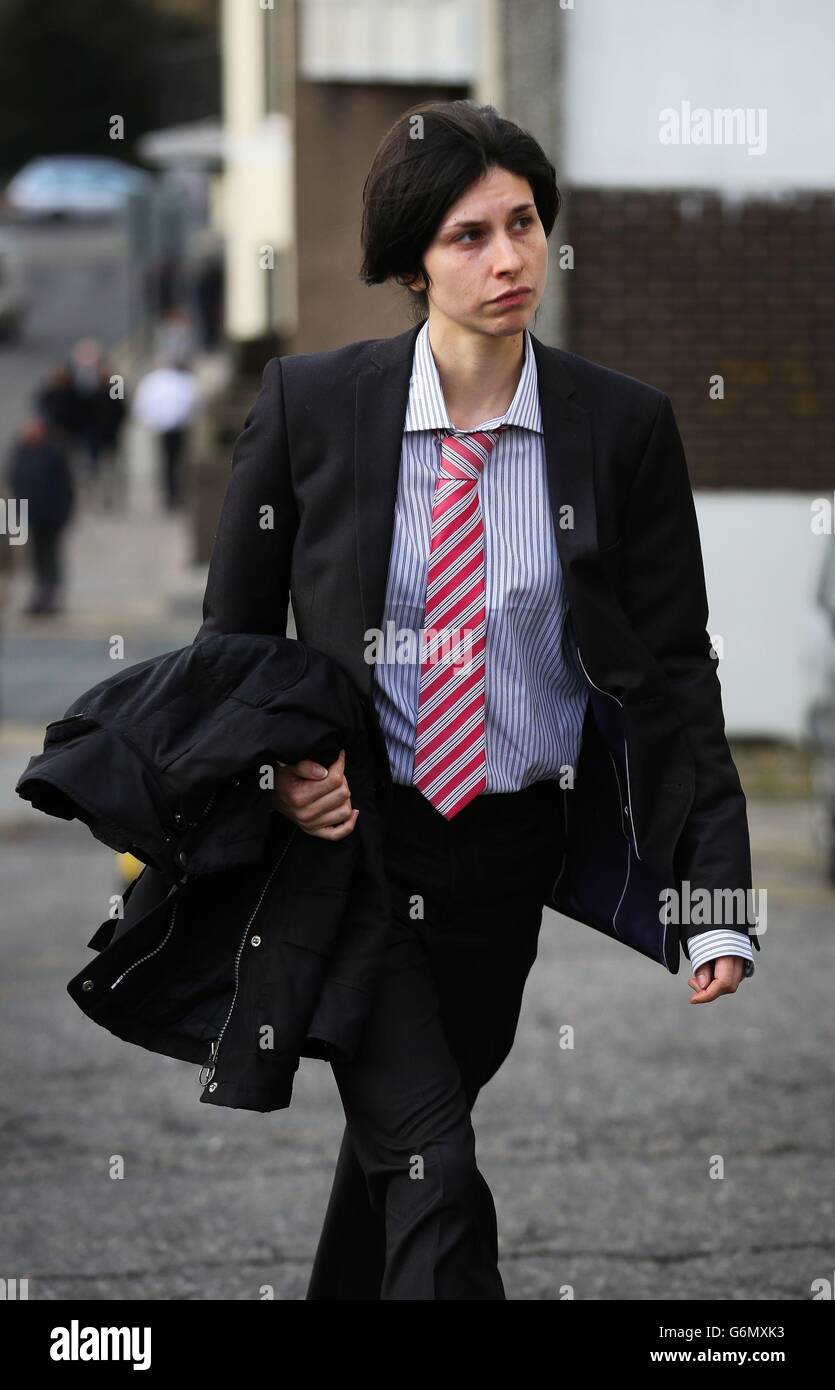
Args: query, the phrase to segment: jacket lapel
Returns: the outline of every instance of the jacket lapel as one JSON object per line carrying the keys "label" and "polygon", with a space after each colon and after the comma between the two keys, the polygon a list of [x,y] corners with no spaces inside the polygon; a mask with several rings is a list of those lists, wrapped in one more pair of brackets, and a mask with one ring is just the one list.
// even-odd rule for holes
{"label": "jacket lapel", "polygon": [[593,479],[593,449],[589,413],[571,399],[575,391],[573,380],[554,349],[542,343],[532,334],[543,428],[549,494],[558,553],[563,572],[573,568],[576,562],[598,548],[597,517]]}
{"label": "jacket lapel", "polygon": [[[382,627],[389,559],[391,549],[404,424],[416,338],[421,324],[373,346],[370,363],[358,373],[356,384],[354,449],[356,547],[365,629]],[[570,399],[576,388],[557,351],[542,343],[532,334],[544,435],[549,495],[558,552],[564,571],[597,548],[597,524],[593,480],[593,454],[589,413]]]}

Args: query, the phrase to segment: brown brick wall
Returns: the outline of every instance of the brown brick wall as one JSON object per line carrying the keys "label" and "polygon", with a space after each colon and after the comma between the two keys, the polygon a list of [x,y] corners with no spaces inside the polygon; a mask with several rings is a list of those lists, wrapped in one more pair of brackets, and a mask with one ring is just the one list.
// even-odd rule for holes
{"label": "brown brick wall", "polygon": [[[752,200],[725,208],[715,194],[566,188],[567,224],[559,220],[550,239],[551,275],[567,275],[567,337],[564,347],[658,386],[670,395],[683,438],[693,486],[831,491],[835,488],[835,193],[799,194],[791,201]],[[574,249],[575,270],[558,270],[557,247],[568,240]],[[724,377],[725,400],[709,399],[709,378],[717,373]]]}
{"label": "brown brick wall", "polygon": [[421,100],[455,98],[467,95],[463,88],[349,83],[298,82],[296,92],[298,279],[299,331],[282,350],[289,353],[308,352],[339,346],[362,338],[395,335],[410,326],[402,290],[391,286],[365,286],[358,278],[361,256],[362,187],[376,149],[383,135],[404,111]]}

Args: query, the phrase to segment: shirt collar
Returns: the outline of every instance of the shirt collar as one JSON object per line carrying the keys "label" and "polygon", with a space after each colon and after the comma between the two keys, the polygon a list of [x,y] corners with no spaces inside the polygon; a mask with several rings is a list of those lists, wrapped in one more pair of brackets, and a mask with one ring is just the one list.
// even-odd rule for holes
{"label": "shirt collar", "polygon": [[[423,325],[416,338],[404,430],[409,432],[433,429],[442,429],[454,433],[454,428],[448,417],[437,367],[429,344],[428,319]],[[496,427],[500,425],[514,425],[543,434],[535,358],[529,330],[524,329],[525,356],[521,376],[513,399],[504,415],[480,423],[479,428]]]}

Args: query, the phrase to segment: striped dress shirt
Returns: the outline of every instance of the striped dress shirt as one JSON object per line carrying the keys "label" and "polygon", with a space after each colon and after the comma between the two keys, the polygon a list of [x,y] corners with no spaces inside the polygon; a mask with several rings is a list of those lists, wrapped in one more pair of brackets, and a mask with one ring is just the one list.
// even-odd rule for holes
{"label": "striped dress shirt", "polygon": [[[556,544],[549,496],[536,364],[529,331],[524,332],[524,366],[509,410],[474,427],[482,432],[506,425],[477,481],[484,525],[485,608],[487,617],[485,677],[486,794],[514,791],[577,766],[589,689],[567,638],[568,602]],[[449,420],[426,321],[417,336],[405,420],[383,619],[383,641],[387,659],[374,664],[373,699],[387,746],[394,782],[412,785],[420,677],[419,636],[423,625],[433,500],[440,463],[440,431],[459,434]],[[755,972],[750,941],[733,930],[716,929],[703,933],[690,956],[691,970],[723,953],[744,956],[746,977]],[[397,659],[396,638],[411,635],[414,660]]]}

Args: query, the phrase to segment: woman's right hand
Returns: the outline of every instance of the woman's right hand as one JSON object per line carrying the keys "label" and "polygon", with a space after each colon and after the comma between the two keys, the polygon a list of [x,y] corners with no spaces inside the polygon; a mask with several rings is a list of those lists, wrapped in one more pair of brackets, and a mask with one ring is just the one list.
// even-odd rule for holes
{"label": "woman's right hand", "polygon": [[306,833],[331,841],[343,839],[353,831],[360,809],[351,809],[350,792],[344,774],[345,749],[327,770],[308,758],[292,765],[277,764],[277,775],[274,796],[275,808],[291,820]]}

